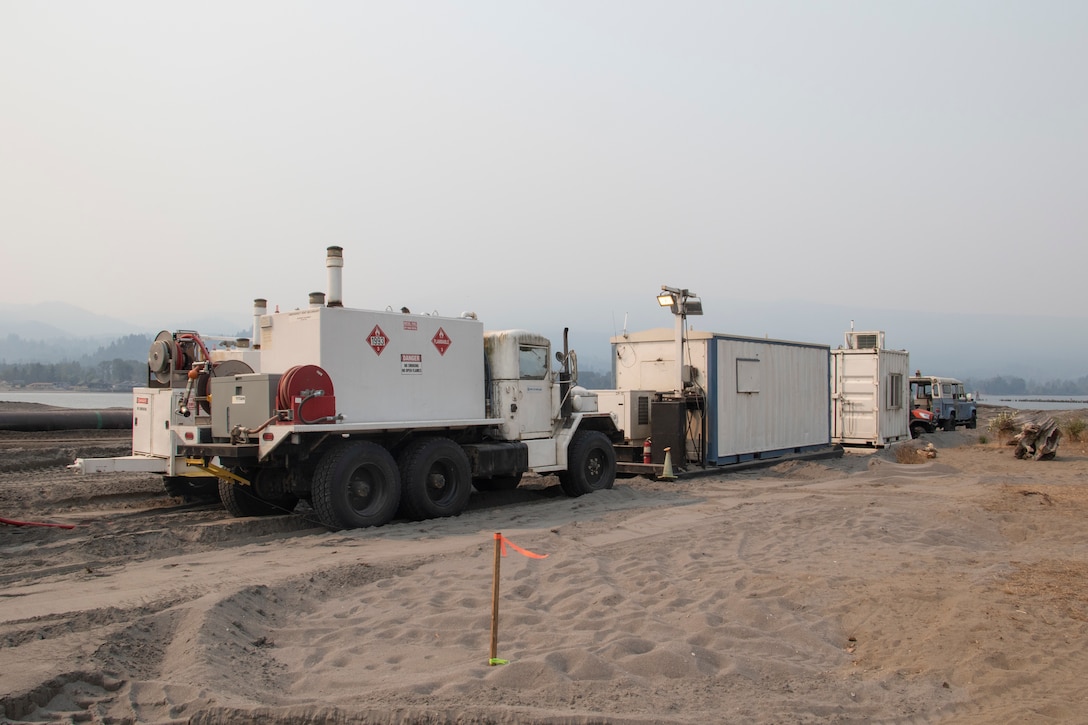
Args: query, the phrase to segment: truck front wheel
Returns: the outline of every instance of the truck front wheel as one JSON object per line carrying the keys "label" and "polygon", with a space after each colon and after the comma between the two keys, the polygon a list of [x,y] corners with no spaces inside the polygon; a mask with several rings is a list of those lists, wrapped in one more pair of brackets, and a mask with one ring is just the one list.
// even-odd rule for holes
{"label": "truck front wheel", "polygon": [[558,474],[562,489],[568,496],[575,497],[599,490],[613,488],[616,472],[616,458],[615,451],[606,435],[598,431],[577,431],[568,450],[567,462],[568,468]]}
{"label": "truck front wheel", "polygon": [[312,504],[321,522],[331,529],[372,527],[388,523],[394,516],[400,502],[401,487],[396,463],[386,449],[372,441],[342,441],[323,455],[314,472],[312,487]]}
{"label": "truck front wheel", "polygon": [[442,437],[422,438],[408,446],[401,455],[399,461],[402,479],[401,511],[405,517],[418,520],[459,515],[465,507],[471,495],[472,483],[470,463],[464,450],[452,440]]}

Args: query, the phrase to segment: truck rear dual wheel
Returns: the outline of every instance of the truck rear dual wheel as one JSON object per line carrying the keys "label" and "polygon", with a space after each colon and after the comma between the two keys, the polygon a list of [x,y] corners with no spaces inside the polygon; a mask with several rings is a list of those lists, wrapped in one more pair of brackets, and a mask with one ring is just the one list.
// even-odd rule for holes
{"label": "truck rear dual wheel", "polygon": [[568,496],[575,497],[601,490],[612,488],[616,474],[616,458],[615,451],[607,436],[598,431],[577,431],[568,450],[568,469],[558,474],[562,489]]}
{"label": "truck rear dual wheel", "polygon": [[415,520],[459,515],[468,503],[472,490],[471,468],[467,455],[461,447],[452,440],[442,437],[431,437],[414,441],[402,452],[398,461],[401,473],[402,489],[400,508],[403,517]]}
{"label": "truck rear dual wheel", "polygon": [[315,469],[312,484],[312,504],[321,522],[329,528],[336,529],[380,526],[390,521],[396,514],[401,498],[401,483],[397,465],[392,456],[383,446],[372,442],[347,440],[339,443],[324,454]]}

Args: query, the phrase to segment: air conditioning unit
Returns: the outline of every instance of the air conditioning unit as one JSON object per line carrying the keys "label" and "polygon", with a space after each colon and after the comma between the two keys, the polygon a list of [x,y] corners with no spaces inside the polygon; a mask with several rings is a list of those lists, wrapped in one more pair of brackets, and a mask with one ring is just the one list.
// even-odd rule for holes
{"label": "air conditioning unit", "polygon": [[884,331],[850,331],[845,334],[845,347],[848,349],[863,350],[870,349],[884,349]]}

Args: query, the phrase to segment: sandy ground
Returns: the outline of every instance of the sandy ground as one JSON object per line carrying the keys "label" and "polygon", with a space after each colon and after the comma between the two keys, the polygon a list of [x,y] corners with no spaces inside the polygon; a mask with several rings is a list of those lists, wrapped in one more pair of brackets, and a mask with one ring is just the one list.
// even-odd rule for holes
{"label": "sandy ground", "polygon": [[[848,451],[841,459],[785,462],[765,468],[665,482],[624,478],[612,490],[570,500],[546,477],[508,494],[475,495],[470,510],[457,518],[332,533],[314,524],[304,504],[291,516],[233,520],[218,507],[185,505],[166,496],[157,477],[141,475],[76,476],[56,463],[35,467],[28,461],[110,450],[109,440],[45,443],[0,436],[7,467],[0,475],[0,517],[75,525],[75,529],[0,526],[0,716],[15,721],[199,723],[565,723],[1084,722],[1088,633],[1088,447],[1066,440],[1052,461],[1017,460],[1009,447],[988,439],[984,424],[977,430],[927,435],[939,455],[919,463],[897,463],[895,451]],[[489,667],[495,532],[547,559],[511,554],[501,560],[498,656],[509,663]]]}

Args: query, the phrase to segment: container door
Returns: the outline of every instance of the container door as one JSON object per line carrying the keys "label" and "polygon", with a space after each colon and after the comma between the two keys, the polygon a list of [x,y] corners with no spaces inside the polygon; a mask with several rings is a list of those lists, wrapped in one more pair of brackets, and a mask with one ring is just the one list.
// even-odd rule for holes
{"label": "container door", "polygon": [[879,360],[876,354],[853,354],[843,356],[843,365],[841,377],[842,435],[844,439],[856,441],[871,441],[877,439],[877,406],[879,391]]}

